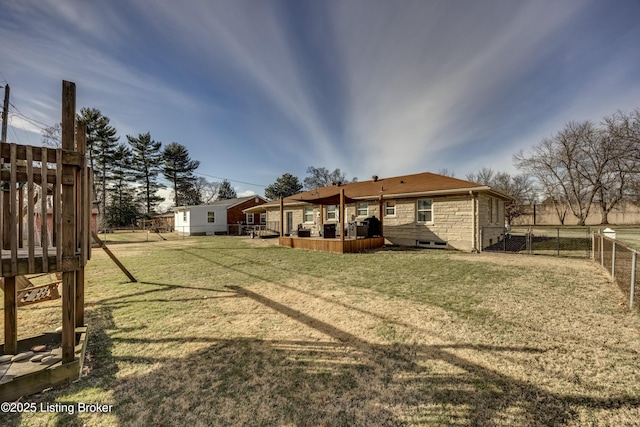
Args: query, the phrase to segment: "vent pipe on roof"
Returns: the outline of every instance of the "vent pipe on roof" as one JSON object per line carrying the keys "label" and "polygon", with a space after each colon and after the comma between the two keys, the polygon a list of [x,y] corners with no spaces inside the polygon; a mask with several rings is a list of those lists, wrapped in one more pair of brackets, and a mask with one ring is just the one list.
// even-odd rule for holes
{"label": "vent pipe on roof", "polygon": [[376,182],[378,181],[378,177],[377,175],[373,175],[372,178],[373,181]]}

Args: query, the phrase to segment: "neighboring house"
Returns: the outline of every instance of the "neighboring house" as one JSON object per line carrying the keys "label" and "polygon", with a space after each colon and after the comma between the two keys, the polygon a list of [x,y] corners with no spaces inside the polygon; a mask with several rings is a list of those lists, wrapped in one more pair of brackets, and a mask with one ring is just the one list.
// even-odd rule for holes
{"label": "neighboring house", "polygon": [[[298,228],[309,229],[312,237],[320,237],[324,224],[339,223],[340,217],[338,197],[340,190],[345,189],[345,223],[359,223],[370,217],[382,218],[384,239],[387,243],[406,246],[435,247],[450,248],[468,251],[481,249],[504,239],[504,202],[510,200],[508,196],[487,186],[467,181],[431,173],[416,174],[386,178],[374,176],[373,180],[319,188],[294,195],[283,199],[284,210],[282,214],[285,234],[295,234]],[[280,201],[276,200],[260,206],[244,209],[247,214],[264,212],[268,223],[280,222]]]}
{"label": "neighboring house", "polygon": [[246,224],[260,224],[260,213],[256,214],[244,215],[243,210],[266,203],[266,200],[259,196],[255,195],[253,196],[223,200],[219,200],[207,205],[187,206],[177,207],[173,208],[174,214],[174,225],[175,231],[181,234],[192,235],[203,235],[224,234],[228,233],[229,225]]}

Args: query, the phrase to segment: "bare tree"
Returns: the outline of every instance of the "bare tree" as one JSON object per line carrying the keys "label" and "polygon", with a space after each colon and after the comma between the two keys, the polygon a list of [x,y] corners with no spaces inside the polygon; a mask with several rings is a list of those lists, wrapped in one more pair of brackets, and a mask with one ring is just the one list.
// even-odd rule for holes
{"label": "bare tree", "polygon": [[445,176],[454,178],[455,176],[455,171],[447,168],[442,168],[438,170],[437,174]]}
{"label": "bare tree", "polygon": [[508,224],[512,223],[513,219],[523,214],[524,210],[524,205],[534,203],[536,196],[536,190],[532,179],[529,175],[523,174],[513,176],[506,172],[495,172],[490,168],[484,167],[477,173],[471,173],[466,175],[468,180],[489,186],[513,198],[505,204],[505,216]]}
{"label": "bare tree", "polygon": [[590,147],[596,146],[602,135],[592,122],[569,122],[565,128],[552,137],[543,139],[540,143],[533,147],[530,154],[526,155],[522,151],[513,157],[517,167],[536,177],[549,197],[556,203],[567,203],[570,210],[578,219],[579,225],[584,225],[593,202],[599,189],[599,171],[590,159]]}
{"label": "bare tree", "polygon": [[194,183],[194,189],[197,193],[201,202],[205,204],[208,204],[216,200],[217,195],[221,184],[220,182],[215,182],[209,181],[203,177],[198,177]]}
{"label": "bare tree", "polygon": [[[350,182],[346,177],[346,173],[342,172],[339,168],[331,171],[324,167],[317,168],[310,165],[307,169],[308,177],[304,178],[303,182],[306,189],[308,190],[320,187],[323,187],[338,183],[345,184]],[[357,178],[353,178],[353,182],[357,182]]]}

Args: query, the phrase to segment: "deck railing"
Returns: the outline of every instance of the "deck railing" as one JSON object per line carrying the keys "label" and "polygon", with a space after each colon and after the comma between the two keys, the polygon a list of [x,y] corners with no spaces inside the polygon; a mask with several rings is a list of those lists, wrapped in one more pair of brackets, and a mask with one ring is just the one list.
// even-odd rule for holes
{"label": "deck railing", "polygon": [[[0,255],[2,259],[2,276],[11,276],[52,271],[74,270],[85,264],[89,256],[89,226],[88,222],[90,217],[89,176],[84,154],[78,151],[19,145],[12,143],[0,143],[0,170],[1,180],[0,203]],[[64,221],[79,225],[75,229],[75,250],[73,254],[63,254],[61,240]],[[74,209],[63,209],[62,202],[63,188],[72,188],[75,205]],[[85,221],[78,222],[75,218],[81,218]]]}

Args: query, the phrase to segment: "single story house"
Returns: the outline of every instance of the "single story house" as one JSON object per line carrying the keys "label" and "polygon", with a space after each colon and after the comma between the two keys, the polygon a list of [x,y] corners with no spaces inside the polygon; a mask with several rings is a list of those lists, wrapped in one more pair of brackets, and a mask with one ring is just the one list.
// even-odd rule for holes
{"label": "single story house", "polygon": [[356,225],[371,217],[376,217],[382,224],[382,233],[385,243],[406,246],[456,249],[466,251],[480,250],[504,239],[505,213],[504,204],[510,197],[488,186],[446,176],[426,172],[417,174],[384,178],[373,176],[372,180],[324,187],[296,194],[282,200],[282,215],[280,211],[280,200],[245,209],[246,214],[265,213],[267,223],[278,222],[282,216],[284,235],[296,235],[299,229],[305,230],[305,236],[322,237],[325,224],[340,224],[339,195],[342,191],[345,201],[344,224]]}
{"label": "single story house", "polygon": [[183,206],[173,208],[174,214],[174,230],[180,234],[191,235],[203,235],[228,234],[230,225],[236,226],[239,224],[260,224],[260,214],[251,215],[245,215],[242,211],[248,208],[258,206],[268,202],[261,196],[254,195],[252,196],[222,200],[218,200],[209,204],[193,206]]}

